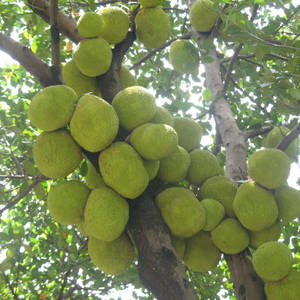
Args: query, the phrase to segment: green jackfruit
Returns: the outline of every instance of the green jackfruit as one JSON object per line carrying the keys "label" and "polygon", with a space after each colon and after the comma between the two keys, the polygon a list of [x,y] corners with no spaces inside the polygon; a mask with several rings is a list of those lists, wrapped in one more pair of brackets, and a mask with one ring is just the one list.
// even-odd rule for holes
{"label": "green jackfruit", "polygon": [[118,238],[124,231],[128,221],[129,217],[129,206],[126,200],[117,193],[111,189],[103,186],[103,187],[92,190],[88,198],[84,212],[84,228],[88,235],[104,241],[112,241]]}
{"label": "green jackfruit", "polygon": [[248,229],[254,231],[260,231],[265,229],[269,227],[274,224],[277,219],[278,215],[278,210],[276,202],[271,192],[268,191],[257,185],[253,182],[246,182],[241,185],[238,189],[235,197],[233,203],[233,208],[236,216],[243,226]]}
{"label": "green jackfruit", "polygon": [[290,272],[292,268],[293,258],[290,250],[285,244],[275,241],[271,241],[263,244],[257,248],[253,255],[252,261],[255,272],[263,279],[266,281],[276,281],[280,280],[286,276]]}
{"label": "green jackfruit", "polygon": [[171,32],[171,27],[169,19],[166,13],[162,9],[158,7],[152,8],[144,8],[139,11],[136,16],[135,21],[137,37],[145,47],[151,49],[160,47],[169,37]]}
{"label": "green jackfruit", "polygon": [[135,86],[137,85],[137,83],[136,79],[129,70],[126,66],[122,66],[120,72],[120,77],[122,89],[124,89],[128,87]]}
{"label": "green jackfruit", "polygon": [[161,4],[162,2],[162,0],[138,0],[139,3],[144,7],[155,7]]}
{"label": "green jackfruit", "polygon": [[95,189],[101,187],[105,185],[103,179],[92,164],[88,161],[87,160],[87,164],[88,170],[86,176],[86,185],[91,189]]}
{"label": "green jackfruit", "polygon": [[99,167],[105,183],[106,184],[111,187],[121,195],[127,198],[132,199],[136,198],[143,193],[147,186],[149,181],[149,177],[141,158],[133,147],[124,142],[114,142],[111,146],[100,153],[99,158]]}
{"label": "green jackfruit", "polygon": [[146,170],[149,176],[149,180],[151,180],[155,178],[159,170],[160,165],[160,161],[158,160],[147,160],[143,159],[143,163]]}
{"label": "green jackfruit", "polygon": [[249,242],[249,236],[247,230],[243,228],[239,222],[235,219],[231,218],[227,218],[222,221],[211,233],[212,240],[216,247],[226,254],[236,254],[244,250],[248,246]]}
{"label": "green jackfruit", "polygon": [[112,104],[118,115],[120,121],[120,125],[124,128],[129,131],[138,126],[151,120],[154,115],[156,110],[155,99],[153,95],[144,88],[139,86],[133,86],[124,89],[119,92],[113,99]]}
{"label": "green jackfruit", "polygon": [[178,256],[181,260],[183,260],[186,247],[186,239],[175,237],[177,236],[171,235],[171,237],[172,243],[175,249]]}
{"label": "green jackfruit", "polygon": [[116,276],[121,274],[125,272],[130,265],[134,260],[134,249],[132,244],[126,234],[122,234],[119,238],[113,241],[109,242],[103,241],[90,237],[88,243],[88,253],[90,257],[92,262],[103,272],[108,275],[112,275]]}
{"label": "green jackfruit", "polygon": [[80,72],[87,76],[91,77],[95,77],[103,74],[108,71],[111,64],[112,56],[112,51],[109,45],[105,40],[100,37],[96,38],[88,39],[81,40],[74,53],[73,58],[76,65]]}
{"label": "green jackfruit", "polygon": [[79,100],[70,123],[70,128],[71,134],[78,144],[79,144],[85,149],[91,152],[101,151],[111,144],[117,135],[119,127],[119,122],[117,114],[112,106],[104,100],[94,95],[87,94],[82,96]]}
{"label": "green jackfruit", "polygon": [[173,128],[167,125],[163,124],[158,124],[146,123],[134,129],[131,134],[129,140],[131,144],[135,149],[144,159],[153,160],[159,160],[166,157],[175,151],[178,143],[178,139],[177,134]]}
{"label": "green jackfruit", "polygon": [[158,106],[156,109],[156,110],[154,117],[149,122],[158,124],[156,123],[166,124],[172,127],[174,126],[174,119],[170,112],[165,108],[164,107]]}
{"label": "green jackfruit", "polygon": [[53,131],[57,129],[65,127],[69,122],[72,116],[75,106],[77,99],[77,95],[73,89],[67,86],[63,85],[53,85],[45,88],[38,92],[33,98],[31,102],[29,107],[28,116],[32,124],[38,128],[47,131]]}
{"label": "green jackfruit", "polygon": [[206,211],[206,221],[205,225],[203,229],[205,231],[212,231],[222,220],[224,218],[225,212],[224,206],[219,202],[216,200],[208,198],[206,198],[201,201],[201,202],[204,206]]}
{"label": "green jackfruit", "polygon": [[100,15],[94,12],[87,12],[83,15],[82,15],[78,21],[77,26],[78,32],[82,37],[87,38],[91,38],[99,36],[102,29],[104,25],[104,23],[101,16]]}
{"label": "green jackfruit", "polygon": [[177,187],[171,187],[173,188],[168,188],[158,194],[156,198],[156,203],[160,210],[162,216],[164,220],[174,235],[182,238],[191,237],[203,228],[205,224],[205,218],[206,218],[204,206],[200,203],[193,193],[193,192],[185,188]]}
{"label": "green jackfruit", "polygon": [[47,203],[48,209],[52,217],[58,222],[62,224],[69,225],[80,223],[83,217],[84,208],[88,199],[90,192],[89,188],[84,184],[78,181],[72,180],[74,181],[70,181],[59,183],[51,188],[48,194]]}
{"label": "green jackfruit", "polygon": [[48,132],[44,132],[38,136],[33,146],[33,156],[35,163],[42,174],[50,178],[56,179],[57,178],[62,178],[68,175],[74,171],[79,165],[79,164],[82,159],[82,152],[79,146],[75,142],[67,130],[58,130],[58,131]]}
{"label": "green jackfruit", "polygon": [[290,167],[290,161],[287,155],[283,152],[277,149],[265,149],[253,153],[248,160],[248,172],[250,177],[257,182],[263,186],[270,189],[274,189],[278,188],[285,183],[289,175]]}

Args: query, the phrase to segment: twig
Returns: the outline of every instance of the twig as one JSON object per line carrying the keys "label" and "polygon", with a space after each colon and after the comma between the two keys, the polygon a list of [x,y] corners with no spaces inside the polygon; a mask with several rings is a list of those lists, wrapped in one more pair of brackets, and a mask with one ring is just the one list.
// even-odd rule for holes
{"label": "twig", "polygon": [[298,124],[294,126],[294,127],[288,134],[284,136],[280,143],[278,144],[277,149],[282,150],[282,151],[286,150],[290,143],[300,135],[300,121]]}
{"label": "twig", "polygon": [[281,29],[288,24],[291,19],[300,11],[300,7],[298,6],[288,18],[282,22],[282,23],[273,33],[273,35],[277,34],[280,30]]}
{"label": "twig", "polygon": [[30,185],[22,192],[13,200],[12,198],[5,207],[0,210],[0,215],[6,210],[14,206],[15,205],[25,197],[38,183],[42,181],[47,179],[48,178],[43,175],[41,175],[37,177],[36,178],[31,185]]}
{"label": "twig", "polygon": [[24,175],[0,175],[0,179],[16,179],[29,180],[33,179],[33,177],[29,177]]}
{"label": "twig", "polygon": [[136,68],[153,56],[158,52],[169,46],[170,44],[176,40],[181,39],[188,39],[191,37],[191,33],[190,32],[186,34],[178,37],[176,37],[166,42],[161,46],[152,50],[145,55],[142,59],[133,65],[130,69],[131,70],[135,69]]}
{"label": "twig", "polygon": [[266,126],[268,127],[263,127],[249,130],[245,131],[244,134],[245,140],[247,140],[247,139],[255,137],[259,135],[263,135],[266,134],[271,131],[274,127],[272,126]]}
{"label": "twig", "polygon": [[61,71],[60,56],[60,35],[58,27],[57,19],[58,9],[58,5],[57,0],[50,0],[50,21],[51,29],[50,27],[51,35],[51,39],[52,59],[52,65],[57,73],[59,76]]}
{"label": "twig", "polygon": [[14,288],[10,282],[9,281],[8,277],[2,272],[2,276],[4,277],[5,281],[9,288],[11,292],[12,293],[15,300],[18,300],[18,297],[16,293],[15,292]]}

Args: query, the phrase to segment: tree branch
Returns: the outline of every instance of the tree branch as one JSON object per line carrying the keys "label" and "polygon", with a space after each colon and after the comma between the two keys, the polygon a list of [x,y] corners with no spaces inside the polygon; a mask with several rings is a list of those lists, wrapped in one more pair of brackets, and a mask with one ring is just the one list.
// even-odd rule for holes
{"label": "tree branch", "polygon": [[28,48],[0,32],[0,49],[10,55],[14,59],[20,63],[25,69],[39,81],[41,85],[45,87],[50,85],[57,84],[62,84],[55,75],[52,69]]}
{"label": "tree branch", "polygon": [[286,150],[290,143],[300,135],[300,123],[296,124],[293,129],[286,135],[283,138],[277,147],[277,149],[284,151]]}
{"label": "tree branch", "polygon": [[[70,16],[68,16],[64,13],[62,11],[58,11],[57,16],[57,27],[61,33],[67,37],[72,41],[75,43],[79,43],[79,42],[82,38],[79,34],[77,28],[77,24],[75,20]],[[46,0],[27,0],[27,3],[32,10],[49,24],[50,24],[50,9],[49,2]]]}
{"label": "tree branch", "polygon": [[271,131],[274,127],[272,126],[266,126],[268,127],[263,127],[249,130],[245,131],[244,130],[244,134],[245,140],[246,140],[250,138],[252,138],[260,135],[264,135]]}
{"label": "tree branch", "polygon": [[156,54],[158,52],[169,46],[171,43],[179,39],[190,39],[191,35],[191,32],[190,32],[186,34],[178,37],[176,37],[166,42],[161,46],[152,50],[145,55],[142,59],[133,65],[130,69],[131,70],[136,68],[145,62],[150,58]]}
{"label": "tree branch", "polygon": [[14,206],[15,205],[25,197],[38,183],[42,181],[47,179],[48,178],[43,175],[39,175],[41,176],[36,177],[32,184],[30,185],[14,199],[11,199],[5,207],[0,210],[0,215],[6,210]]}

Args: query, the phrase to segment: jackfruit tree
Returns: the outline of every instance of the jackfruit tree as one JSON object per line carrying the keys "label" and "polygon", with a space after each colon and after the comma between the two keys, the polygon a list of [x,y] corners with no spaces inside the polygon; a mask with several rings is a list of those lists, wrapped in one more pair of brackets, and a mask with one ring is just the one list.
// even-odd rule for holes
{"label": "jackfruit tree", "polygon": [[300,11],[296,0],[255,1],[167,0],[110,1],[80,0],[3,0],[0,5],[0,214],[0,299],[137,299],[179,300],[210,299],[265,300],[298,300],[300,282],[300,170],[299,166],[300,104]]}

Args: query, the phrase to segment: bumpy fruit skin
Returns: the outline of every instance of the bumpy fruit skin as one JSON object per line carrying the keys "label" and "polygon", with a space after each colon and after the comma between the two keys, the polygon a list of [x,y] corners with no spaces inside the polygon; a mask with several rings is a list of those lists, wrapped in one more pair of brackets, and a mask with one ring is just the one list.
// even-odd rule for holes
{"label": "bumpy fruit skin", "polygon": [[82,96],[79,100],[70,123],[70,128],[71,134],[78,144],[79,144],[85,149],[91,152],[101,151],[111,144],[117,135],[119,127],[119,120],[117,114],[112,106],[104,100],[94,95],[87,94]]}
{"label": "bumpy fruit skin", "polygon": [[149,181],[154,179],[156,177],[160,167],[160,161],[158,160],[147,160],[143,159],[143,163],[146,170],[149,176]]}
{"label": "bumpy fruit skin", "polygon": [[204,231],[212,231],[221,221],[224,217],[225,215],[225,211],[224,207],[221,203],[216,200],[208,198],[206,198],[201,201],[201,202],[204,206],[206,211],[206,222],[204,227],[203,228]]}
{"label": "bumpy fruit skin", "polygon": [[87,164],[88,170],[86,176],[86,185],[91,189],[95,189],[101,187],[102,187],[105,185],[103,179],[92,164],[88,161],[87,160]]}
{"label": "bumpy fruit skin", "polygon": [[203,228],[205,223],[205,210],[203,205],[202,205],[191,191],[185,188],[177,187],[171,187],[173,188],[168,188],[158,194],[156,198],[156,203],[160,210],[162,216],[164,220],[170,229],[173,234],[178,237],[184,238],[191,237]]}
{"label": "bumpy fruit skin", "polygon": [[171,235],[171,237],[172,243],[175,249],[177,254],[181,260],[183,260],[186,247],[186,239],[175,237],[177,236]]}
{"label": "bumpy fruit skin", "polygon": [[263,186],[270,189],[274,189],[278,188],[283,185],[286,181],[289,175],[290,167],[290,161],[287,155],[283,152],[277,149],[265,149],[253,153],[248,160],[248,173],[251,178]]}
{"label": "bumpy fruit skin", "polygon": [[213,269],[217,266],[219,261],[221,257],[221,253],[218,248],[214,245],[212,241],[209,233],[201,231],[194,236],[187,240],[187,243],[184,258],[184,263],[192,270],[198,272],[206,272]]}
{"label": "bumpy fruit skin", "polygon": [[88,243],[88,253],[90,257],[92,262],[103,272],[108,275],[113,275],[117,276],[125,272],[126,270],[134,260],[134,249],[132,244],[126,234],[122,234],[119,238],[113,241],[109,242],[103,241],[90,237]]}
{"label": "bumpy fruit skin", "polygon": [[184,40],[176,40],[170,45],[169,59],[174,69],[175,70],[180,73],[193,73],[197,71],[199,64],[199,52],[196,48],[191,42]]}
{"label": "bumpy fruit skin", "polygon": [[268,300],[295,300],[299,298],[300,276],[300,272],[299,272],[295,269],[294,269],[290,271],[288,275],[279,281],[274,281],[266,282],[265,285],[264,289]]}
{"label": "bumpy fruit skin", "polygon": [[141,158],[135,150],[131,146],[124,142],[114,142],[111,146],[100,153],[99,158],[99,167],[105,183],[126,198],[133,199],[139,196],[146,188],[149,181],[149,177]]}
{"label": "bumpy fruit skin", "polygon": [[80,72],[87,76],[91,77],[95,77],[103,74],[107,72],[111,64],[112,56],[112,51],[109,45],[105,40],[100,37],[97,38],[85,39],[80,42],[73,55],[74,60],[76,65]]}
{"label": "bumpy fruit skin", "polygon": [[212,240],[216,247],[226,254],[236,254],[244,250],[248,246],[249,242],[249,236],[247,231],[241,225],[236,219],[231,218],[227,218],[220,223],[211,233]]}
{"label": "bumpy fruit skin", "polygon": [[129,131],[138,126],[147,122],[152,119],[156,111],[155,99],[153,95],[144,88],[139,86],[132,86],[120,91],[113,99],[112,104],[118,115],[120,121],[120,125],[124,128]]}
{"label": "bumpy fruit skin", "polygon": [[131,144],[135,149],[144,159],[153,160],[159,160],[166,157],[176,150],[176,146],[178,145],[178,139],[177,134],[173,128],[167,125],[163,124],[158,124],[146,123],[134,129],[131,134],[129,140]]}
{"label": "bumpy fruit skin", "polygon": [[161,4],[162,0],[138,0],[138,1],[142,6],[146,8],[149,7],[155,7]]}
{"label": "bumpy fruit skin", "polygon": [[75,142],[69,133],[65,130],[59,130],[52,132],[43,132],[36,140],[33,146],[33,156],[35,163],[42,174],[50,178],[56,179],[57,178],[62,178],[68,175],[76,169],[82,159],[82,152],[79,146]]}
{"label": "bumpy fruit skin", "polygon": [[187,175],[187,180],[191,183],[196,185],[200,185],[206,180],[209,178],[220,174],[220,167],[216,157],[210,152],[206,150],[194,149],[196,150],[194,150],[190,152],[191,162]]}
{"label": "bumpy fruit skin", "polygon": [[169,38],[171,31],[171,27],[169,19],[166,13],[162,9],[158,7],[152,8],[145,8],[140,10],[136,16],[135,21],[137,37],[145,47],[151,49],[159,47]]}
{"label": "bumpy fruit skin", "polygon": [[[287,127],[283,126],[279,126],[281,127],[276,127],[271,130],[267,135],[263,142],[264,146],[267,148],[276,148],[284,136],[288,134],[290,130]],[[290,143],[285,152],[289,157],[294,157],[297,152],[297,139],[294,140],[294,141]]]}
{"label": "bumpy fruit skin", "polygon": [[60,128],[65,127],[69,122],[72,116],[75,106],[77,99],[77,95],[73,89],[67,86],[63,85],[53,85],[55,86],[50,86],[43,89],[34,96],[31,102],[29,107],[28,116],[32,124],[38,128],[47,131],[53,131]]}
{"label": "bumpy fruit skin", "polygon": [[283,223],[287,223],[298,217],[300,217],[300,191],[293,188],[287,185],[285,185],[275,190],[275,198],[277,202],[279,213],[279,218],[281,218],[283,222]]}
{"label": "bumpy fruit skin", "polygon": [[117,44],[124,40],[127,34],[129,27],[129,18],[127,13],[122,9],[118,7],[105,7],[99,11],[99,13],[103,20],[104,24],[100,34],[109,44]]}
{"label": "bumpy fruit skin", "polygon": [[137,83],[136,79],[132,73],[129,70],[126,66],[122,66],[120,72],[120,77],[122,89],[124,89],[128,87],[135,86],[137,85]]}
{"label": "bumpy fruit skin", "polygon": [[158,176],[160,179],[166,182],[172,183],[182,181],[186,176],[189,167],[191,162],[191,159],[189,153],[183,148],[179,146],[177,146],[176,150],[168,156],[160,160],[160,166]]}
{"label": "bumpy fruit skin", "polygon": [[84,210],[90,191],[88,187],[84,184],[78,181],[73,180],[75,181],[71,181],[60,183],[51,188],[48,194],[47,203],[48,209],[52,217],[58,222],[62,224],[69,225],[80,223],[82,219]]}
{"label": "bumpy fruit skin", "polygon": [[235,197],[233,203],[233,208],[236,216],[243,226],[248,229],[254,231],[260,231],[271,226],[273,224],[274,224],[278,216],[278,210],[276,202],[271,192],[268,191],[257,185],[253,182],[246,182],[241,185],[238,189]]}
{"label": "bumpy fruit skin", "polygon": [[250,241],[250,246],[254,248],[257,248],[261,245],[266,242],[272,241],[276,241],[280,238],[281,230],[281,226],[279,222],[277,222],[275,223],[269,227],[261,231],[249,231]]}
{"label": "bumpy fruit skin", "polygon": [[80,72],[75,63],[73,59],[72,59],[65,64],[62,69],[62,73],[63,79],[67,86],[68,86],[74,89],[74,90],[77,94],[79,96],[86,93],[92,93],[98,96],[99,92],[99,91],[97,87],[96,78],[86,76]]}
{"label": "bumpy fruit skin", "polygon": [[88,235],[104,241],[112,241],[118,238],[122,233],[125,229],[129,216],[129,206],[126,200],[110,188],[102,186],[104,187],[95,189],[91,192],[88,198],[84,212],[84,228]]}
{"label": "bumpy fruit skin", "polygon": [[201,199],[210,198],[214,199],[220,202],[224,206],[226,214],[231,217],[235,216],[232,206],[233,201],[237,190],[237,186],[231,178],[223,176],[215,176],[206,180],[202,185],[199,194]]}
{"label": "bumpy fruit skin", "polygon": [[193,5],[190,10],[190,20],[191,24],[197,31],[202,32],[207,32],[211,31],[211,30],[215,24],[217,19],[217,13],[214,7],[213,6],[213,2],[209,0],[197,0]]}
{"label": "bumpy fruit skin", "polygon": [[184,148],[188,151],[199,147],[202,136],[203,131],[201,125],[189,118],[183,117],[175,117],[174,120],[174,126],[173,126],[178,135],[178,144]]}
{"label": "bumpy fruit skin", "polygon": [[263,244],[257,248],[253,255],[252,261],[255,272],[263,279],[266,281],[277,281],[283,278],[291,271],[293,259],[290,249],[284,244],[276,241],[271,241]]}
{"label": "bumpy fruit skin", "polygon": [[166,124],[172,127],[174,126],[174,119],[170,112],[166,109],[166,108],[158,106],[156,109],[155,115],[154,116],[150,121],[151,123],[162,124]]}
{"label": "bumpy fruit skin", "polygon": [[104,25],[104,23],[101,17],[98,13],[92,12],[87,12],[83,15],[82,15],[78,21],[77,28],[80,35],[85,38],[91,38],[99,36]]}

